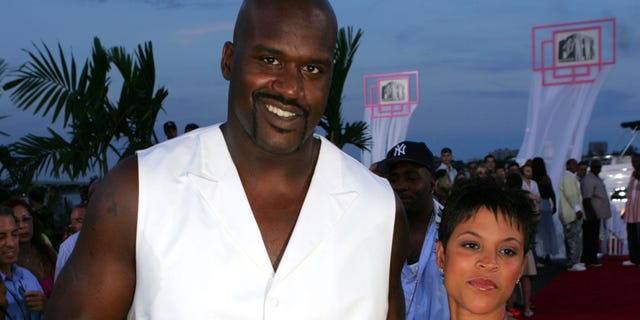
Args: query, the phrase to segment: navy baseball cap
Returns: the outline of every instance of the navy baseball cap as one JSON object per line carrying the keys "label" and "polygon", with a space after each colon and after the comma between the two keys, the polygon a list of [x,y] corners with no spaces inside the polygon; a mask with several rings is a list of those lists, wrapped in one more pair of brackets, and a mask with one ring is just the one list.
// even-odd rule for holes
{"label": "navy baseball cap", "polygon": [[429,170],[432,175],[435,171],[434,158],[432,153],[424,142],[402,141],[388,151],[386,157],[378,166],[377,171],[386,174],[388,173],[393,165],[401,161],[409,161],[425,167]]}

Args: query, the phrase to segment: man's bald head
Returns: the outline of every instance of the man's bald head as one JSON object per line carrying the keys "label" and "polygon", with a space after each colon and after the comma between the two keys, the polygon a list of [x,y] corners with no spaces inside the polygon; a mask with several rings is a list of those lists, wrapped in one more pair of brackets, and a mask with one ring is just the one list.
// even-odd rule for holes
{"label": "man's bald head", "polygon": [[233,37],[233,41],[236,45],[244,38],[244,34],[252,25],[255,21],[256,14],[269,15],[273,17],[272,21],[277,22],[286,15],[288,19],[293,15],[299,15],[311,22],[318,28],[323,28],[326,32],[337,33],[337,20],[334,12],[329,2],[325,0],[244,0],[240,9],[236,21]]}

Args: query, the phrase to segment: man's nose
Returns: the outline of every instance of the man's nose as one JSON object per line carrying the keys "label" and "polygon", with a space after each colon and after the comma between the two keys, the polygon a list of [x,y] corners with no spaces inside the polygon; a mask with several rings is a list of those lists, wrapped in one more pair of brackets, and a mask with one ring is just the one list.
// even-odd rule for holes
{"label": "man's nose", "polygon": [[282,69],[277,78],[274,82],[274,89],[280,92],[288,98],[297,98],[302,94],[303,90],[303,76],[300,70],[297,66],[293,65],[285,65]]}
{"label": "man's nose", "polygon": [[16,236],[12,237],[8,237],[6,242],[6,246],[12,248],[13,248],[17,247],[18,243],[18,237]]}

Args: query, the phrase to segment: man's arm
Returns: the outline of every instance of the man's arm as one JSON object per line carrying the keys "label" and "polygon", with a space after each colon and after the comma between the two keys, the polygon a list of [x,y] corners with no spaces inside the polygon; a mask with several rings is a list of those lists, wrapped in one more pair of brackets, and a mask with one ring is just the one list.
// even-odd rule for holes
{"label": "man's arm", "polygon": [[124,160],[113,169],[98,186],[97,190],[91,197],[82,229],[76,247],[61,272],[47,306],[45,314],[46,319],[124,319],[132,303],[135,286],[135,250],[138,198],[138,177],[137,158],[131,157]]}
{"label": "man's arm", "polygon": [[593,185],[592,179],[588,176],[582,180],[581,187],[581,192],[583,199],[582,203],[586,220],[587,219],[597,219],[597,215],[591,201],[594,193],[595,185]]}
{"label": "man's arm", "polygon": [[406,215],[401,200],[396,196],[396,213],[394,225],[394,229],[389,280],[388,314],[386,318],[390,320],[401,319],[405,319],[405,301],[401,278],[402,269],[408,253],[408,224]]}

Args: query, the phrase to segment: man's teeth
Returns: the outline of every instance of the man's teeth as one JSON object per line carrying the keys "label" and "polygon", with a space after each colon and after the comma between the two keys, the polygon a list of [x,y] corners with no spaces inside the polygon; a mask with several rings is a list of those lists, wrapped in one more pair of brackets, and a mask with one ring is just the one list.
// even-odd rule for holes
{"label": "man's teeth", "polygon": [[265,106],[267,107],[268,111],[273,113],[281,117],[285,117],[286,118],[295,116],[297,114],[290,112],[286,111],[270,105]]}

